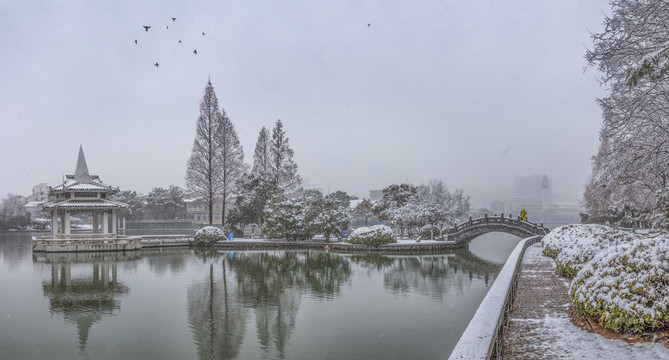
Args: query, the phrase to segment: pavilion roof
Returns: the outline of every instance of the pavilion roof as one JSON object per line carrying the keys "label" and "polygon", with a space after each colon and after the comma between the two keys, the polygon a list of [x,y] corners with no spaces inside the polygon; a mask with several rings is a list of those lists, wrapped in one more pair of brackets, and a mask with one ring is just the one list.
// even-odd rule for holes
{"label": "pavilion roof", "polygon": [[128,205],[117,201],[106,199],[59,199],[57,200],[51,201],[43,205],[43,210],[63,209],[70,210],[81,210],[100,209],[104,210],[121,209],[125,209],[129,207]]}
{"label": "pavilion roof", "polygon": [[51,192],[79,191],[92,191],[110,193],[115,193],[119,190],[101,182],[91,180],[85,182],[74,180],[75,179],[66,178],[65,182],[62,184],[51,188]]}
{"label": "pavilion roof", "polygon": [[66,175],[63,183],[57,186],[50,188],[50,195],[54,195],[56,193],[72,191],[86,191],[103,192],[109,194],[113,194],[118,192],[118,188],[113,187],[102,183],[98,175],[90,175],[83,151],[83,147],[80,145],[79,153],[74,175]]}

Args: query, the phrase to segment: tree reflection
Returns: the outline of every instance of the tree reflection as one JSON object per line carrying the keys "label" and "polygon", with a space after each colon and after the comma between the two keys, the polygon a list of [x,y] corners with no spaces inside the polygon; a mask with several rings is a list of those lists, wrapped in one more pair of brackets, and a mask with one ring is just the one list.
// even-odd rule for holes
{"label": "tree reflection", "polygon": [[[402,294],[417,293],[437,299],[443,300],[448,292],[454,290],[460,292],[474,280],[472,278],[483,279],[487,287],[490,278],[495,276],[500,270],[502,266],[481,259],[473,255],[468,250],[459,250],[448,254],[438,255],[403,256],[389,256],[380,254],[350,255],[351,261],[370,271],[374,270],[383,272],[384,282],[384,287],[395,293]],[[456,275],[460,272],[461,276],[451,276],[448,274]],[[467,280],[461,275],[466,274]]]}
{"label": "tree reflection", "polygon": [[130,258],[122,253],[78,253],[74,254],[41,254],[32,258],[34,262],[40,264],[46,264],[51,266],[51,281],[42,281],[43,295],[48,298],[51,313],[62,313],[67,321],[75,324],[78,330],[80,347],[82,351],[86,346],[89,331],[93,324],[102,320],[103,316],[113,316],[115,311],[120,309],[120,297],[129,291],[129,287],[118,280],[117,261],[126,260]]}
{"label": "tree reflection", "polygon": [[[227,359],[237,356],[246,330],[246,311],[252,311],[255,317],[257,338],[265,358],[285,358],[286,346],[295,327],[295,323],[303,294],[307,293],[320,298],[331,299],[339,295],[343,284],[350,279],[350,267],[340,256],[319,252],[303,252],[277,251],[275,252],[242,252],[225,254],[209,252],[195,255],[210,262],[210,272],[207,281],[189,288],[189,318],[201,359]],[[222,276],[219,280],[214,271],[214,263],[222,259]]]}
{"label": "tree reflection", "polygon": [[188,290],[188,309],[189,321],[197,346],[200,359],[229,359],[236,358],[243,341],[246,328],[246,315],[247,311],[239,300],[239,293],[228,279],[225,263],[222,264],[222,275],[216,276],[214,263],[210,263],[208,275],[204,281],[190,286]]}
{"label": "tree reflection", "polygon": [[158,249],[142,250],[142,253],[145,257],[150,268],[157,274],[165,274],[169,272],[170,274],[175,275],[184,271],[185,265],[185,254],[184,249],[172,248],[160,248]]}

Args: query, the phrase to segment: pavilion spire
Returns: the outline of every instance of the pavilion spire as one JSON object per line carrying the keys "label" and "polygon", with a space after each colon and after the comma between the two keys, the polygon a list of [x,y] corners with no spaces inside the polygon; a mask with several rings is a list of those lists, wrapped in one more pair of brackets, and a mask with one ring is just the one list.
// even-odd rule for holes
{"label": "pavilion spire", "polygon": [[74,175],[74,179],[77,181],[88,182],[92,180],[92,178],[89,173],[86,162],[84,154],[82,145],[80,145],[77,163]]}

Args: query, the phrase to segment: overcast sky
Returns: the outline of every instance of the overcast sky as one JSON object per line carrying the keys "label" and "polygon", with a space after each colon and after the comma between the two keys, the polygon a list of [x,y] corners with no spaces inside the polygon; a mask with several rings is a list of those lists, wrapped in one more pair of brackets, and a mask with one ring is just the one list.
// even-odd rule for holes
{"label": "overcast sky", "polygon": [[[511,185],[515,175],[547,174],[553,178],[553,192],[571,194],[578,200],[591,169],[590,158],[597,151],[601,112],[594,99],[605,95],[594,68],[585,69],[584,51],[591,46],[590,32],[600,32],[608,1],[517,1],[359,1],[43,1],[3,0],[0,9],[0,198],[11,192],[29,196],[33,185],[43,181],[54,187],[75,168],[79,145],[83,145],[90,172],[101,176],[104,183],[147,194],[153,187],[183,186],[187,160],[190,155],[199,107],[209,77],[220,102],[238,131],[249,164],[261,126],[271,129],[278,118],[283,122],[301,176],[328,191],[342,190],[355,195],[368,196],[368,190],[406,181],[417,184],[439,177],[452,188],[483,189],[493,193],[499,185]],[[151,25],[147,33],[141,25]]]}

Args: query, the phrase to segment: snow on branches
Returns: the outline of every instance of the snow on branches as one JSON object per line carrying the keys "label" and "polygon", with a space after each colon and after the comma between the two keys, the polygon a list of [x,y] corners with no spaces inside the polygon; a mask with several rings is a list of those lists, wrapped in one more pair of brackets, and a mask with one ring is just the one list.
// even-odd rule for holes
{"label": "snow on branches", "polygon": [[586,59],[601,72],[601,81],[608,86],[609,96],[599,100],[603,113],[603,123],[600,135],[601,146],[598,153],[593,159],[593,171],[584,196],[587,209],[597,217],[606,216],[607,212],[627,206],[641,213],[652,212],[656,198],[655,193],[667,186],[667,166],[669,162],[669,81],[669,12],[669,1],[611,0],[612,16],[605,18],[605,31],[593,35],[594,48],[586,53]]}

